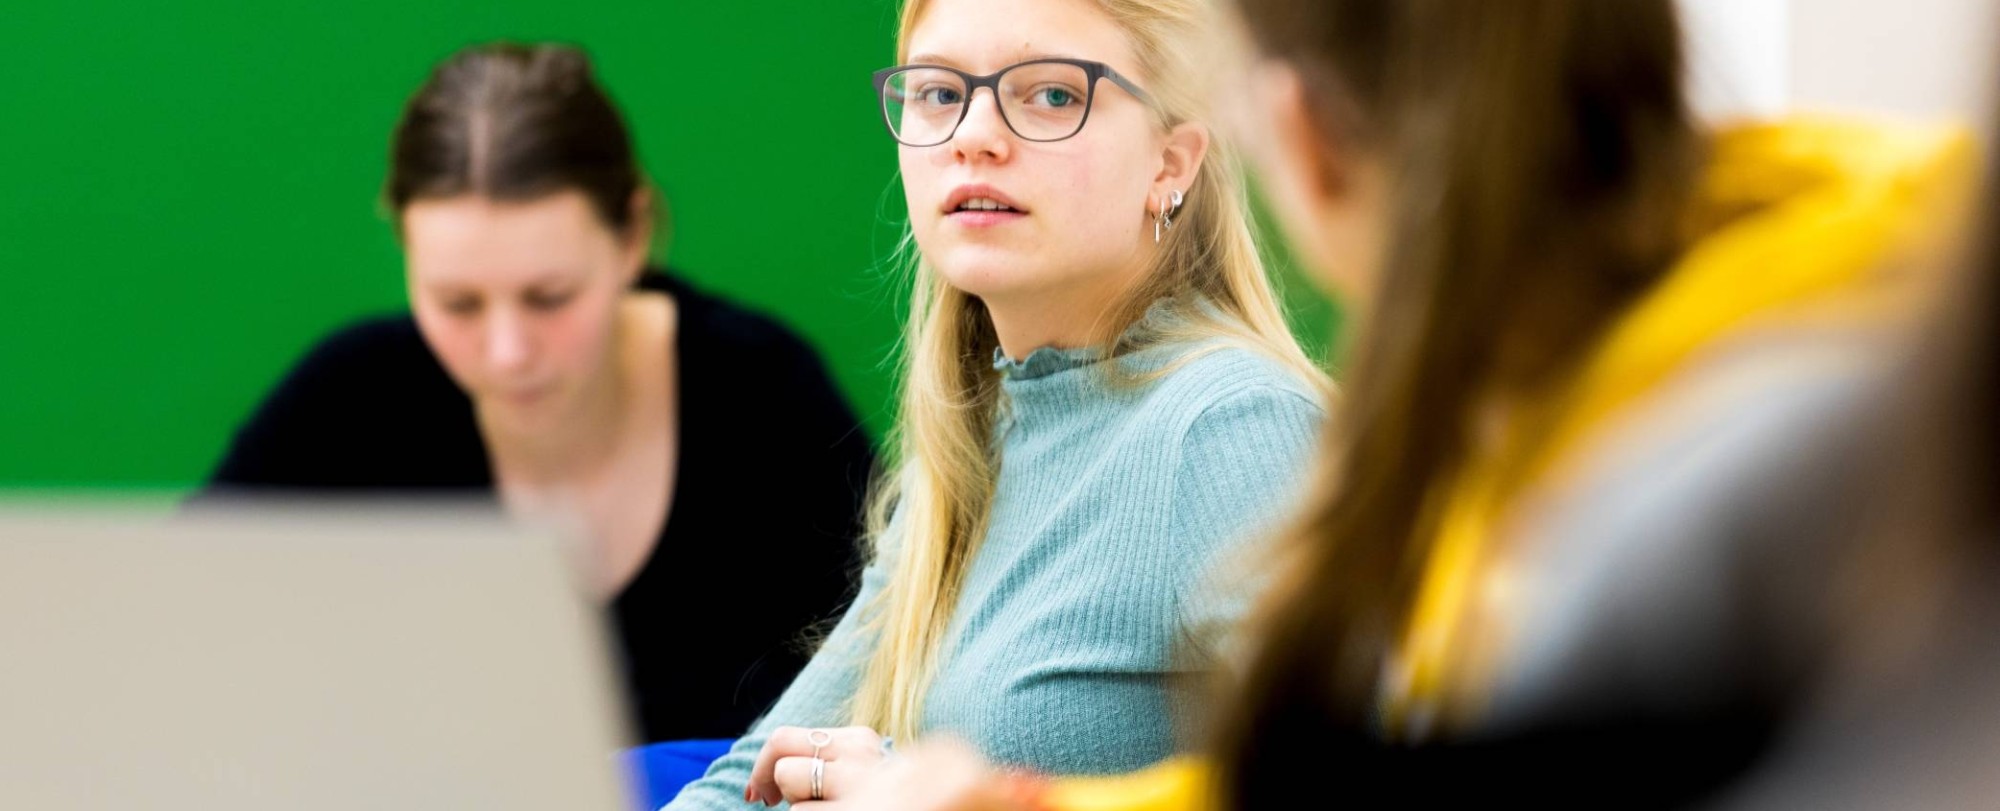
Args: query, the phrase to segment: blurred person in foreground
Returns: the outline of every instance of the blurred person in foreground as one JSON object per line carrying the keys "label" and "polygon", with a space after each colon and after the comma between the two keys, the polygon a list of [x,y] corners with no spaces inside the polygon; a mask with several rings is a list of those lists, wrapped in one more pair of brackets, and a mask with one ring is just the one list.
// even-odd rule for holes
{"label": "blurred person in foreground", "polygon": [[1986,809],[2000,793],[2000,630],[2000,422],[2000,185],[1990,139],[1984,199],[1970,228],[1972,254],[1958,277],[1950,280],[1911,351],[1892,377],[1882,424],[1867,426],[1881,438],[1882,454],[1845,472],[1865,482],[1878,514],[1863,530],[1863,542],[1841,562],[1832,602],[1841,633],[1835,653],[1819,669],[1780,750],[1719,809]]}

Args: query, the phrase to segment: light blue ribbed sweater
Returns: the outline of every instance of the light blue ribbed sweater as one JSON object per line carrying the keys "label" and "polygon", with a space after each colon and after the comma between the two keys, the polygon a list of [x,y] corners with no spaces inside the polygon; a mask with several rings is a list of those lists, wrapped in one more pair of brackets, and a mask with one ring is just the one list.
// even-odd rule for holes
{"label": "light blue ribbed sweater", "polygon": [[[1297,497],[1324,413],[1315,393],[1280,364],[1245,348],[1181,343],[1156,345],[1107,361],[1095,350],[1038,350],[1021,362],[996,357],[1005,399],[998,435],[1001,461],[988,532],[971,565],[921,721],[926,735],[944,733],[969,741],[997,762],[1061,775],[1134,771],[1172,754],[1186,693],[1173,689],[1195,592],[1207,585],[1206,569],[1281,521]],[[818,653],[763,720],[666,808],[676,811],[759,808],[742,800],[750,768],[770,731],[780,726],[847,726],[849,703],[873,638],[860,631],[860,612],[884,586],[889,573],[878,563],[864,570],[860,595]],[[1110,380],[1112,363],[1135,373],[1160,369],[1185,360],[1163,376],[1138,384]]]}

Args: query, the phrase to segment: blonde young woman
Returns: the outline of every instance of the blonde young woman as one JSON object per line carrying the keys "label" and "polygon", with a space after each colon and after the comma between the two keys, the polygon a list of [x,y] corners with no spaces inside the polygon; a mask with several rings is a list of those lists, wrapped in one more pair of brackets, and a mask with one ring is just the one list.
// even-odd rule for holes
{"label": "blonde young woman", "polygon": [[1288,333],[1247,228],[1238,173],[1201,121],[1191,50],[1205,30],[1198,2],[915,0],[903,11],[898,66],[877,74],[885,121],[897,143],[917,257],[895,465],[878,499],[872,558],[855,604],[772,712],[668,808],[740,808],[745,802],[834,801],[878,764],[887,741],[949,732],[1002,763],[1067,773],[1112,773],[1152,763],[1173,752],[1175,650],[1202,570],[1285,512],[1316,438],[1322,380]]}

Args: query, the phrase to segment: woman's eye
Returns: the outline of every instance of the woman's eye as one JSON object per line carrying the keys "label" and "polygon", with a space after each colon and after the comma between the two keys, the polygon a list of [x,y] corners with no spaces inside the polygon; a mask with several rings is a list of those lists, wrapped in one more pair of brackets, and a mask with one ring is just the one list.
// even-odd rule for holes
{"label": "woman's eye", "polygon": [[534,309],[542,311],[550,311],[558,309],[565,305],[575,297],[571,292],[561,294],[538,294],[530,295],[527,299],[528,306]]}
{"label": "woman's eye", "polygon": [[468,316],[476,314],[480,308],[480,300],[471,298],[447,300],[444,305],[445,311],[455,316]]}
{"label": "woman's eye", "polygon": [[1067,88],[1057,87],[1048,87],[1037,90],[1033,97],[1033,101],[1049,107],[1059,108],[1071,106],[1077,101],[1076,95]]}
{"label": "woman's eye", "polygon": [[949,87],[931,87],[920,90],[918,97],[921,102],[932,105],[941,106],[957,105],[962,99],[962,94],[957,88]]}

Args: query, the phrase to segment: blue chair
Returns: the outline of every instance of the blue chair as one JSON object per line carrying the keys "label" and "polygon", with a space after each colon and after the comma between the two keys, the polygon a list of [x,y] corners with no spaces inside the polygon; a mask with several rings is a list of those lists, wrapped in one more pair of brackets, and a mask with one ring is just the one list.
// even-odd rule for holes
{"label": "blue chair", "polygon": [[661,742],[633,748],[624,753],[625,765],[632,787],[632,796],[640,801],[640,811],[655,811],[674,798],[684,786],[702,776],[711,763],[727,752],[734,739],[697,739]]}

